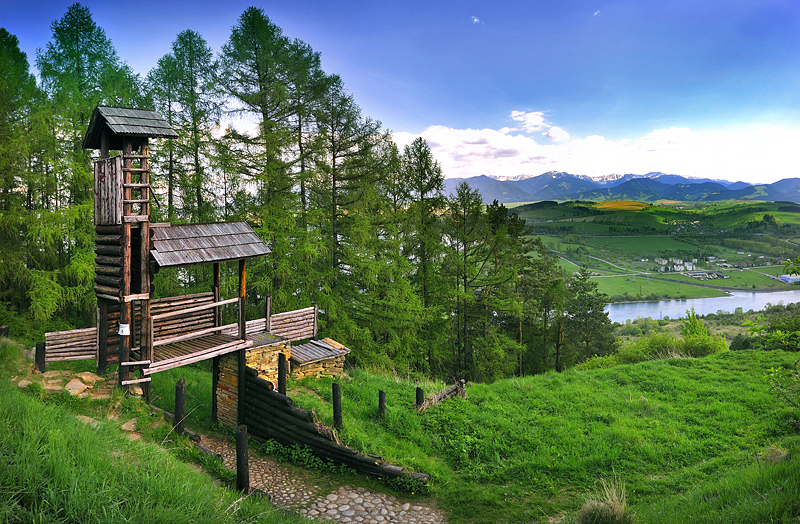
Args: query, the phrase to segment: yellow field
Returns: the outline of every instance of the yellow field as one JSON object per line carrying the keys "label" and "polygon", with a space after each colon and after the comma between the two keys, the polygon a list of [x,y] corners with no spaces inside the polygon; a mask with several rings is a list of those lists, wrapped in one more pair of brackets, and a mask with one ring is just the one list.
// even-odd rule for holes
{"label": "yellow field", "polygon": [[597,209],[618,210],[639,211],[650,206],[641,202],[633,201],[609,201],[598,205]]}

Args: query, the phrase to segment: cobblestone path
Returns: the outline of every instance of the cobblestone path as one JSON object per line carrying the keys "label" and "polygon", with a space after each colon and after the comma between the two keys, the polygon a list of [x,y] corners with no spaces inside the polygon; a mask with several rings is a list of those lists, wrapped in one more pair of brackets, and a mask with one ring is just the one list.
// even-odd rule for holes
{"label": "cobblestone path", "polygon": [[[341,486],[328,494],[309,477],[287,470],[275,461],[251,451],[249,456],[250,478],[251,489],[258,489],[267,493],[274,504],[307,516],[346,523],[379,524],[395,523],[402,524],[442,524],[446,522],[444,513],[430,505],[417,501],[406,501],[388,494],[368,490],[362,487]],[[226,440],[204,435],[201,441],[202,445],[222,455],[224,464],[231,469],[235,469],[235,446]]]}

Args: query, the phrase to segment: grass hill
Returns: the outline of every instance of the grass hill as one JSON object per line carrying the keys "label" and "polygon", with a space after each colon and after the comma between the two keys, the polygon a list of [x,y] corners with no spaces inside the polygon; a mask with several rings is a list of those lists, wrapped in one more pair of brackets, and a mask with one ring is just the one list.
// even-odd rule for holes
{"label": "grass hill", "polygon": [[[797,522],[800,517],[800,434],[788,421],[799,417],[778,400],[763,378],[769,368],[792,365],[798,355],[786,352],[737,351],[699,359],[671,359],[598,370],[575,370],[467,386],[468,398],[451,400],[420,413],[413,408],[415,386],[421,386],[430,394],[444,386],[353,370],[339,381],[343,396],[344,429],[338,434],[344,442],[396,464],[433,474],[429,492],[415,495],[433,497],[454,523],[576,522],[579,509],[604,481],[618,480],[626,490],[629,507],[638,523],[714,523]],[[116,428],[87,426],[74,419],[76,398],[44,403],[35,395],[25,395],[7,381],[12,370],[6,345],[0,344],[0,491],[0,522],[160,521],[165,522],[297,522],[253,498],[242,500],[195,473],[155,445],[125,442]],[[322,422],[332,427],[330,378],[290,382],[289,394],[299,406],[312,410]],[[210,386],[210,375],[201,368],[187,367],[197,390]],[[175,380],[154,383],[154,398],[168,398]],[[387,415],[380,419],[377,408],[378,389],[387,392]],[[191,406],[187,397],[187,412],[208,410],[205,400]]]}
{"label": "grass hill", "polygon": [[[454,523],[543,522],[570,522],[600,479],[620,478],[627,488],[628,501],[639,522],[792,522],[800,516],[800,435],[786,422],[793,414],[777,400],[762,377],[769,368],[792,364],[797,357],[787,352],[727,352],[702,359],[672,359],[591,371],[570,371],[469,386],[467,399],[452,400],[418,415],[411,408],[413,385],[357,370],[342,385],[344,420],[343,440],[396,463],[433,474],[433,492]],[[302,385],[319,394],[295,394],[298,403],[320,414],[323,421],[330,425],[330,380],[306,380]],[[383,421],[377,417],[377,389],[387,391],[387,416]]]}

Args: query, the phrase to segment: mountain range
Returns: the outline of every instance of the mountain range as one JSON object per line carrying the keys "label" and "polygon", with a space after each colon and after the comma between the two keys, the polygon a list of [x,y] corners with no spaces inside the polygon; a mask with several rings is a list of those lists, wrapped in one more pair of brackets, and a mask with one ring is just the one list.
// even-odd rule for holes
{"label": "mountain range", "polygon": [[800,178],[783,179],[771,184],[752,184],[704,178],[693,178],[658,172],[643,174],[610,175],[601,177],[594,177],[552,171],[536,176],[523,176],[504,178],[495,178],[484,175],[465,179],[445,179],[445,193],[453,194],[458,184],[465,181],[474,189],[479,190],[485,202],[496,200],[501,203],[531,202],[545,200],[587,200],[596,201],[619,200],[633,200],[651,202],[662,200],[691,201],[749,200],[788,201],[800,203]]}

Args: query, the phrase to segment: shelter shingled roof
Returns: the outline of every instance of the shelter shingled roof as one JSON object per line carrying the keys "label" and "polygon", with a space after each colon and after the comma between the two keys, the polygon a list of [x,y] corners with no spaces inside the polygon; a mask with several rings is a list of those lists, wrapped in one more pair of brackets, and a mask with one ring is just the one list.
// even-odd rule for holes
{"label": "shelter shingled roof", "polygon": [[319,340],[311,340],[304,344],[292,347],[290,359],[300,365],[305,365],[335,357],[339,355],[348,354],[350,349],[339,343],[329,338]]}
{"label": "shelter shingled roof", "polygon": [[99,149],[101,133],[106,125],[111,131],[109,149],[122,149],[121,137],[178,138],[178,134],[163,117],[154,111],[127,108],[96,106],[92,113],[89,125],[83,143],[83,149]]}
{"label": "shelter shingled roof", "polygon": [[230,223],[194,224],[176,225],[165,227],[153,227],[150,234],[154,245],[151,254],[160,267],[170,267],[237,260],[270,254],[270,250],[246,222],[233,222]]}

